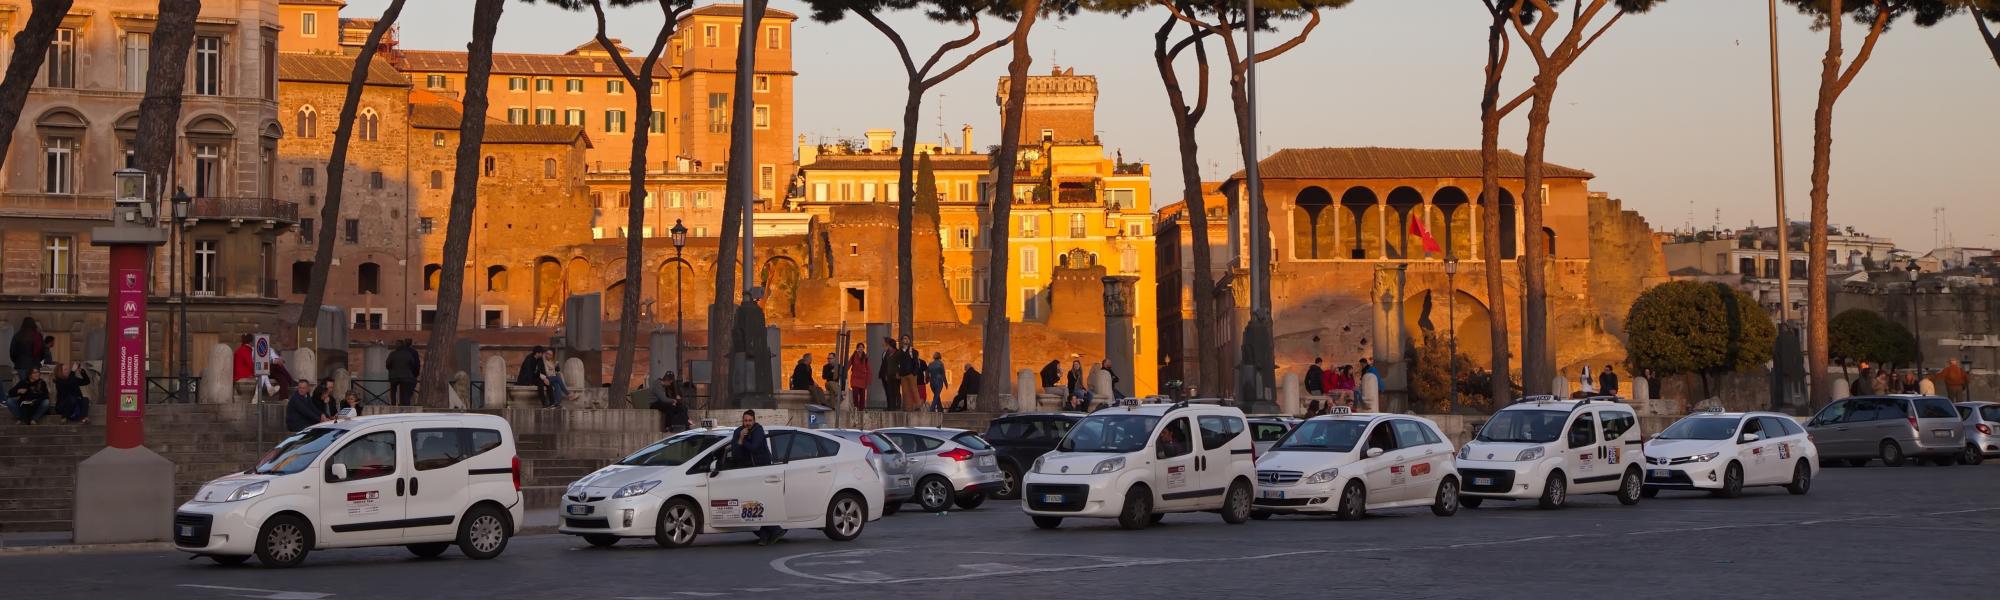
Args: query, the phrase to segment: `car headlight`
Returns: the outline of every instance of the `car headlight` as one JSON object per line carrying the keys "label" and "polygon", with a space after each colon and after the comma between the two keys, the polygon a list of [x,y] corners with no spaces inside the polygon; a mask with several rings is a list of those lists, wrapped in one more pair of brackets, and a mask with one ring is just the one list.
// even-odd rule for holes
{"label": "car headlight", "polygon": [[1031,466],[1030,471],[1032,473],[1041,473],[1043,472],[1042,468],[1044,463],[1045,456],[1037,457]]}
{"label": "car headlight", "polygon": [[649,492],[662,482],[658,480],[650,480],[629,484],[619,489],[613,496],[613,498],[623,498],[645,494]]}
{"label": "car headlight", "polygon": [[268,488],[268,482],[255,482],[239,487],[228,495],[223,502],[229,502],[245,500],[260,496],[265,493]]}
{"label": "car headlight", "polygon": [[1539,447],[1535,447],[1522,450],[1515,460],[1518,461],[1531,461],[1541,458],[1544,454],[1543,448]]}
{"label": "car headlight", "polygon": [[1126,460],[1122,457],[1119,457],[1102,460],[1093,468],[1093,474],[1103,474],[1116,472],[1124,467]]}
{"label": "car headlight", "polygon": [[1329,468],[1312,474],[1300,480],[1301,484],[1309,485],[1314,484],[1321,484],[1330,482],[1339,476],[1339,468]]}
{"label": "car headlight", "polygon": [[1460,460],[1464,460],[1468,459],[1470,452],[1470,446],[1465,446],[1457,453],[1456,458]]}
{"label": "car headlight", "polygon": [[1721,454],[1718,452],[1711,452],[1709,453],[1699,454],[1688,457],[1690,462],[1707,462],[1716,458]]}

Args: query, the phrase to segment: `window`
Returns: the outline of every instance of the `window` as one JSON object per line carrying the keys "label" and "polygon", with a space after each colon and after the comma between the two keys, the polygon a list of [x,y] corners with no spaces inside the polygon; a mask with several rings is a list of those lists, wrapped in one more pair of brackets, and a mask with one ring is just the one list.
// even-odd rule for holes
{"label": "window", "polygon": [[1040,290],[1036,288],[1029,288],[1022,291],[1022,317],[1024,321],[1031,321],[1038,320],[1040,312],[1038,299]]}
{"label": "window", "polygon": [[971,183],[962,182],[958,184],[956,200],[961,202],[972,201],[971,192]]}
{"label": "window", "polygon": [[1440,442],[1437,438],[1430,433],[1427,428],[1415,421],[1403,419],[1395,419],[1390,422],[1398,443],[1398,448],[1409,448]]}
{"label": "window", "polygon": [[1941,418],[1956,418],[1956,412],[1950,401],[1942,398],[1928,397],[1911,400],[1914,404],[1918,418],[1926,419]]}
{"label": "window", "polygon": [[753,124],[756,129],[767,129],[771,126],[770,113],[770,106],[758,105],[753,108]]}
{"label": "window", "polygon": [[295,132],[299,138],[316,138],[317,115],[316,111],[312,106],[308,105],[300,108],[296,114],[296,123]]}
{"label": "window", "polygon": [[693,199],[694,207],[698,209],[703,209],[711,207],[709,192],[704,190],[694,192]]}
{"label": "window", "polygon": [[193,256],[194,254],[191,288],[194,293],[200,295],[214,295],[218,287],[216,279],[218,272],[218,242],[214,240],[196,240],[194,244]]}
{"label": "window", "polygon": [[536,78],[534,81],[534,91],[538,93],[549,93],[553,92],[553,80],[550,78]]}
{"label": "window", "polygon": [[415,468],[420,471],[445,468],[501,446],[501,435],[495,430],[464,428],[446,428],[442,429],[416,429],[411,431]]}
{"label": "window", "polygon": [[1107,198],[1110,208],[1117,209],[1129,208],[1134,206],[1135,198],[1135,190],[1131,189],[1111,189],[1107,191]]}
{"label": "window", "polygon": [[652,111],[651,114],[648,127],[650,133],[656,135],[666,133],[666,116],[664,111]]}
{"label": "window", "polygon": [[1024,247],[1021,251],[1021,259],[1020,272],[1024,274],[1035,274],[1039,273],[1039,257],[1038,248],[1034,247]]}
{"label": "window", "polygon": [[299,235],[301,244],[306,245],[312,245],[314,241],[314,237],[317,232],[315,225],[315,219],[310,217],[304,217],[300,219],[299,230]]}
{"label": "window", "polygon": [[424,279],[423,284],[423,291],[435,291],[439,286],[441,276],[442,268],[439,264],[432,263],[424,265],[423,274]]}
{"label": "window", "polygon": [[1201,431],[1202,447],[1206,450],[1223,448],[1242,433],[1245,429],[1245,424],[1242,418],[1217,415],[1197,417],[1198,425]]}
{"label": "window", "polygon": [[309,187],[313,187],[317,185],[316,178],[316,169],[311,166],[301,167],[300,176],[300,181],[302,186]]}
{"label": "window", "polygon": [[443,75],[426,75],[426,88],[434,90],[441,90],[447,88],[447,78]]}
{"label": "window", "polygon": [[370,189],[375,190],[382,190],[385,186],[385,181],[384,174],[380,171],[374,171],[369,174]]}
{"label": "window", "polygon": [[557,161],[552,158],[544,159],[543,168],[544,166],[544,173],[543,175],[545,179],[555,179],[557,176]]}
{"label": "window", "polygon": [[971,248],[971,232],[970,228],[965,227],[961,227],[957,229],[958,248]]}
{"label": "window", "polygon": [[433,133],[433,145],[436,147],[446,147],[446,137],[444,133],[440,132]]}
{"label": "window", "polygon": [[667,207],[675,209],[683,208],[684,197],[683,192],[676,190],[671,190],[667,192]]}
{"label": "window", "polygon": [[1156,455],[1158,459],[1168,459],[1188,455],[1193,451],[1193,447],[1188,419],[1183,417],[1172,420],[1163,428],[1157,438]]}
{"label": "window", "polygon": [[45,142],[44,184],[42,192],[52,194],[76,194],[75,179],[75,165],[77,142],[75,138],[67,137],[48,137]]}
{"label": "window", "polygon": [[380,267],[377,263],[365,262],[357,266],[357,283],[356,287],[357,293],[368,294],[379,294]]}
{"label": "window", "polygon": [[775,26],[768,26],[765,30],[766,48],[771,49],[782,49],[782,35],[783,31],[781,27]]}
{"label": "window", "polygon": [[212,36],[199,36],[195,42],[195,61],[193,67],[194,76],[192,93],[196,95],[205,95],[212,96],[221,94],[222,67],[221,62],[222,38]]}
{"label": "window", "polygon": [[263,41],[261,54],[264,67],[262,81],[262,99],[277,101],[277,87],[278,51],[276,39],[268,38]]}
{"label": "window", "polygon": [[417,228],[417,233],[422,234],[431,234],[435,229],[435,219],[431,217],[420,217]]}
{"label": "window", "polygon": [[318,34],[318,12],[307,11],[301,14],[301,35],[304,37],[316,37]]}
{"label": "window", "polygon": [[436,316],[436,308],[427,306],[419,309],[419,325],[421,329],[428,330],[434,327]]}
{"label": "window", "polygon": [[1131,273],[1139,271],[1139,266],[1138,253],[1136,249],[1126,248],[1121,251],[1121,272]]}
{"label": "window", "polygon": [[1086,236],[1086,216],[1080,213],[1071,214],[1070,225],[1070,238],[1081,238]]}
{"label": "window", "polygon": [[59,28],[56,32],[46,53],[46,69],[45,86],[52,88],[75,88],[76,58],[76,30],[71,28]]}
{"label": "window", "polygon": [[953,297],[959,303],[968,303],[972,301],[972,292],[971,279],[968,277],[961,277],[953,279]]}
{"label": "window", "polygon": [[507,122],[511,124],[527,124],[528,120],[528,109],[521,107],[513,107],[508,109],[507,116]]}
{"label": "window", "polygon": [[380,117],[373,108],[365,108],[357,118],[358,135],[362,141],[377,141],[379,137],[379,129]]}
{"label": "window", "polygon": [[539,108],[535,110],[535,124],[540,125],[553,125],[557,124],[556,115],[556,109],[552,108]]}
{"label": "window", "polygon": [[708,228],[705,226],[699,226],[694,228],[694,236],[698,238],[704,238],[708,237]]}
{"label": "window", "polygon": [[482,324],[483,328],[505,328],[507,312],[505,308],[486,307],[482,307]]}
{"label": "window", "polygon": [[621,80],[610,80],[606,82],[606,92],[610,94],[623,94],[625,90],[625,82]]}
{"label": "window", "polygon": [[387,308],[357,308],[351,310],[352,329],[367,330],[383,330],[387,315]]}
{"label": "window", "polygon": [[1636,417],[1633,413],[1610,411],[1599,413],[1602,423],[1604,440],[1613,441],[1621,438],[1624,433],[1637,425]]}
{"label": "window", "polygon": [[[328,483],[339,481],[355,481],[390,476],[396,472],[396,431],[384,431],[363,436],[344,446],[329,459]],[[343,466],[348,477],[343,480],[333,479],[331,467],[335,465]]]}
{"label": "window", "polygon": [[775,190],[775,166],[771,165],[760,165],[759,186],[761,191],[770,192]]}
{"label": "window", "polygon": [[221,145],[212,143],[204,143],[195,145],[195,186],[194,195],[198,197],[220,196],[222,179],[221,162]]}
{"label": "window", "polygon": [[1039,221],[1036,215],[1023,215],[1021,218],[1021,233],[1023,237],[1039,237]]}
{"label": "window", "polygon": [[360,220],[351,218],[344,221],[344,241],[351,244],[358,243],[360,224]]}
{"label": "window", "polygon": [[499,265],[494,265],[487,268],[486,277],[486,291],[493,292],[504,292],[508,290],[508,273],[506,267]]}
{"label": "window", "polygon": [[130,92],[145,92],[145,82],[150,64],[150,32],[131,32],[124,36],[123,60],[125,71],[124,90]]}
{"label": "window", "polygon": [[486,177],[491,177],[495,175],[496,171],[496,159],[492,156],[486,156],[483,160],[483,175]]}
{"label": "window", "polygon": [[753,79],[753,88],[756,93],[765,93],[771,91],[771,80],[769,75],[756,75]]}
{"label": "window", "polygon": [[583,109],[575,108],[570,108],[565,111],[565,118],[563,124],[573,126],[582,127],[586,125],[586,114]]}
{"label": "window", "polygon": [[710,93],[708,97],[708,110],[709,132],[714,133],[727,133],[729,129],[728,113],[729,93]]}
{"label": "window", "polygon": [[291,279],[290,288],[292,294],[302,294],[307,293],[311,277],[313,262],[297,261],[291,267]]}
{"label": "window", "polygon": [[565,85],[565,92],[575,94],[584,92],[584,80],[577,78],[571,78],[566,80]]}
{"label": "window", "polygon": [[440,190],[444,189],[444,175],[441,170],[434,170],[430,172],[429,181],[429,187],[433,190]]}
{"label": "window", "polygon": [[526,91],[528,88],[528,80],[524,77],[510,77],[508,81],[508,91]]}
{"label": "window", "polygon": [[74,240],[68,236],[46,236],[45,240],[43,272],[49,277],[44,287],[47,291],[57,293],[68,293],[74,291],[72,279],[74,271]]}
{"label": "window", "polygon": [[1575,420],[1570,428],[1568,444],[1570,448],[1579,448],[1589,446],[1597,443],[1596,432],[1596,421],[1586,415]]}
{"label": "window", "polygon": [[703,26],[703,46],[711,48],[718,47],[719,41],[719,26],[711,23]]}
{"label": "window", "polygon": [[606,111],[605,116],[604,131],[608,133],[624,133],[626,130],[626,116],[625,111],[614,109]]}

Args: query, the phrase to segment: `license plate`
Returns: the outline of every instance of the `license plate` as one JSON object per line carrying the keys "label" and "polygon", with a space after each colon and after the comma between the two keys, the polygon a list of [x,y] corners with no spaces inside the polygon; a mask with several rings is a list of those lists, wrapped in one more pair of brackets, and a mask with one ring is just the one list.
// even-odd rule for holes
{"label": "license plate", "polygon": [[1042,496],[1043,503],[1058,504],[1064,502],[1065,496],[1057,494],[1046,494]]}
{"label": "license plate", "polygon": [[1669,470],[1663,469],[1652,469],[1650,472],[1650,476],[1657,478],[1664,478],[1669,477]]}
{"label": "license plate", "polygon": [[1472,481],[1473,485],[1480,486],[1489,486],[1493,484],[1493,480],[1491,478],[1479,477],[1475,477]]}
{"label": "license plate", "polygon": [[1286,497],[1284,491],[1280,490],[1265,490],[1263,493],[1263,497],[1269,499],[1283,499]]}
{"label": "license plate", "polygon": [[585,505],[571,505],[566,508],[569,515],[588,515],[592,513],[593,507]]}
{"label": "license plate", "polygon": [[993,467],[997,465],[996,460],[992,455],[979,457],[977,465],[981,467]]}
{"label": "license plate", "polygon": [[1933,430],[1933,436],[1936,438],[1948,438],[1952,437],[1952,430],[1944,429]]}
{"label": "license plate", "polygon": [[194,531],[192,526],[183,525],[178,528],[179,536],[188,537],[192,536]]}

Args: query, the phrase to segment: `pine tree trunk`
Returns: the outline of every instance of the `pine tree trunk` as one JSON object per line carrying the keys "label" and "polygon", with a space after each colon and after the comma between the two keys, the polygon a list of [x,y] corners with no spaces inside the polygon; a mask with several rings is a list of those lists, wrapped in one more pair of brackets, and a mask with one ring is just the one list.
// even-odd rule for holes
{"label": "pine tree trunk", "polygon": [[[628,203],[626,242],[626,263],[625,282],[622,292],[618,342],[613,377],[607,392],[613,401],[624,397],[631,383],[637,346],[641,343],[638,327],[638,319],[645,261],[637,259],[644,256],[644,237],[647,160],[652,122],[652,94],[654,58],[650,55],[642,66],[645,70],[633,87],[635,91],[635,127],[630,159],[628,195],[634,200]],[[669,22],[662,27],[672,29],[674,24]],[[588,385],[582,381],[572,385]]]}
{"label": "pine tree trunk", "polygon": [[1838,95],[1843,49],[1842,40],[1844,16],[1842,0],[1832,0],[1827,27],[1828,44],[1823,58],[1821,77],[1814,115],[1814,131],[1810,198],[1810,225],[1808,249],[1807,302],[1808,384],[1811,406],[1815,411],[1831,401],[1827,364],[1830,359],[1827,264],[1828,234],[1833,111]]}
{"label": "pine tree trunk", "polygon": [[4,164],[28,94],[43,66],[49,46],[64,17],[72,5],[74,0],[32,0],[32,13],[20,32],[14,38],[14,49],[5,73],[4,81],[0,81],[0,164]]}
{"label": "pine tree trunk", "polygon": [[[996,412],[1002,409],[1001,395],[1008,394],[1014,380],[1011,370],[1011,347],[1009,309],[1011,302],[1010,235],[1010,218],[1027,86],[1028,70],[1032,63],[1028,36],[1042,9],[1042,0],[1024,0],[1013,37],[1012,60],[1009,66],[1008,95],[1004,108],[1002,138],[998,153],[992,157],[995,167],[994,190],[989,194],[988,273],[988,306],[982,335],[982,380],[977,405],[979,411]],[[1034,406],[1035,398],[1016,399],[1017,406]]]}
{"label": "pine tree trunk", "polygon": [[[448,215],[435,318],[426,346],[419,388],[419,401],[426,407],[445,408],[449,405],[447,387],[452,374],[461,369],[476,372],[480,365],[455,365],[452,345],[457,341],[470,239],[479,188],[481,157],[489,102],[487,97],[493,61],[493,42],[504,7],[504,0],[477,0],[472,13],[473,31],[468,47],[468,65],[463,98],[459,145],[455,154],[452,195]],[[320,243],[331,244],[333,240],[325,239]]]}
{"label": "pine tree trunk", "polygon": [[916,191],[914,176],[914,162],[918,123],[924,90],[917,74],[912,73],[907,89],[903,118],[903,133],[898,166],[899,171],[898,232],[898,284],[897,317],[899,336],[914,338],[913,326],[915,309],[913,254],[914,210]]}
{"label": "pine tree trunk", "polygon": [[1544,234],[1542,175],[1551,110],[1556,83],[1552,76],[1538,75],[1528,117],[1527,142],[1523,160],[1522,229],[1526,242],[1520,263],[1523,271],[1523,343],[1522,366],[1525,395],[1549,394],[1554,373],[1553,358],[1548,339],[1548,316],[1547,277],[1552,251]]}
{"label": "pine tree trunk", "polygon": [[371,30],[355,61],[342,105],[330,155],[326,168],[327,182],[317,235],[314,239],[318,240],[307,289],[296,324],[298,329],[316,328],[329,276],[344,194],[344,180],[354,123],[357,117],[360,101],[366,86],[372,60],[378,50],[380,41],[394,25],[407,0],[393,0]]}
{"label": "pine tree trunk", "polygon": [[[152,38],[154,60],[149,62],[145,95],[140,107],[140,121],[135,144],[136,161],[139,169],[145,171],[153,182],[169,182],[179,134],[178,126],[188,60],[167,60],[167,57],[188,57],[193,40],[195,22],[201,7],[200,0],[161,0],[158,22]],[[164,194],[170,188],[167,184],[158,188]]]}
{"label": "pine tree trunk", "polygon": [[1495,19],[1489,30],[1487,66],[1487,76],[1481,103],[1481,135],[1482,189],[1480,201],[1484,219],[1481,251],[1485,256],[1485,277],[1490,315],[1491,359],[1490,408],[1496,411],[1512,399],[1510,334],[1506,315],[1508,294],[1506,290],[1501,237],[1506,234],[1500,226],[1503,214],[1500,202],[1502,191],[1499,180],[1499,137],[1503,115],[1499,114],[1500,72],[1506,66],[1500,63],[1502,39],[1506,35],[1504,13]]}
{"label": "pine tree trunk", "polygon": [[[1209,389],[1212,384],[1219,381],[1218,362],[1208,357],[1215,347],[1214,280],[1208,221],[1199,164],[1199,149],[1196,131],[1204,107],[1191,111],[1166,42],[1176,20],[1169,18],[1156,37],[1155,60],[1174,120],[1179,153],[1184,211],[1188,216],[1187,233],[1191,247],[1192,275],[1191,289],[1194,312],[1194,347],[1189,349],[1183,339],[1179,366],[1186,383],[1198,389]],[[1197,83],[1206,90],[1206,53],[1197,49],[1203,80]],[[1188,357],[1201,357],[1194,373],[1185,369]],[[1163,304],[1167,310],[1179,311],[1179,301]],[[1164,267],[1179,269],[1176,264]],[[1189,35],[1204,35],[1198,31]]]}

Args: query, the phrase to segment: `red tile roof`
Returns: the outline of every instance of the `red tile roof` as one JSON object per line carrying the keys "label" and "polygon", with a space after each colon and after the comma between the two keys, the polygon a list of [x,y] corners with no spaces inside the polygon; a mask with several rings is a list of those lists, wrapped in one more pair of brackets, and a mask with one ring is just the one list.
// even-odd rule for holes
{"label": "red tile roof", "polygon": [[581,127],[568,125],[534,125],[522,124],[490,123],[486,125],[483,143],[498,144],[571,144],[582,138],[587,146],[588,142]]}
{"label": "red tile roof", "polygon": [[[621,77],[621,72],[609,56],[582,56],[576,55],[499,53],[495,52],[492,73],[497,75]],[[467,52],[423,50],[401,50],[401,66],[403,70],[411,72],[437,72],[464,73],[469,69]],[[670,75],[668,61],[663,60],[655,66],[655,76],[664,78]],[[628,55],[625,60],[636,72],[643,62],[643,56]]]}
{"label": "red tile roof", "polygon": [[[335,55],[284,53],[279,56],[279,79],[283,81],[321,83],[347,84],[355,65],[355,57]],[[406,87],[411,85],[410,80],[392,66],[385,58],[379,56],[369,64],[368,85]]]}
{"label": "red tile roof", "polygon": [[[1482,162],[1479,150],[1360,147],[1356,148],[1318,148],[1281,150],[1260,161],[1260,176],[1273,179],[1404,179],[1443,178],[1480,178]],[[1500,178],[1518,179],[1524,176],[1523,156],[1504,150],[1500,152]],[[1542,176],[1549,178],[1593,179],[1595,175],[1587,171],[1545,162]],[[1244,173],[1240,171],[1231,176],[1232,180],[1242,179]]]}

